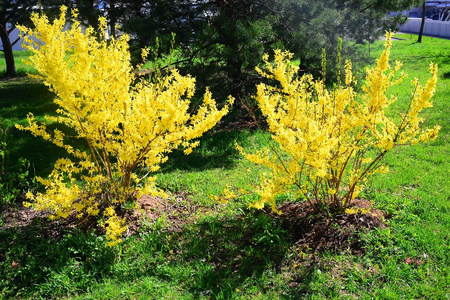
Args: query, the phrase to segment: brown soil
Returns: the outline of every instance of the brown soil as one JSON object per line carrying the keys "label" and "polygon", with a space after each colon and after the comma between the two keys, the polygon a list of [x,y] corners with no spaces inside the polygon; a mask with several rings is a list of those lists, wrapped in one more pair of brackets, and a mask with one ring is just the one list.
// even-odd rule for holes
{"label": "brown soil", "polygon": [[[128,225],[128,229],[125,235],[130,236],[138,232],[144,221],[152,223],[159,217],[164,216],[167,221],[167,229],[171,231],[178,232],[182,231],[183,225],[193,220],[193,216],[198,210],[206,210],[200,206],[192,205],[187,199],[187,194],[179,192],[173,195],[170,200],[165,200],[161,198],[152,197],[145,195],[138,199],[138,208],[130,213],[125,214],[126,221]],[[20,229],[38,223],[44,226],[46,231],[45,235],[55,237],[61,234],[58,229],[62,229],[74,228],[81,221],[72,216],[66,219],[51,221],[47,218],[48,214],[44,211],[37,211],[30,207],[28,208],[22,205],[8,206],[0,207],[0,226],[5,229],[12,228]],[[95,219],[89,219],[82,224],[81,229],[87,230],[95,227]],[[102,228],[96,228],[102,232]]]}
{"label": "brown soil", "polygon": [[184,225],[194,220],[194,215],[199,211],[206,210],[206,209],[196,205],[192,205],[190,201],[187,198],[187,194],[179,192],[172,196],[170,200],[165,200],[161,198],[144,195],[138,200],[138,209],[134,210],[132,213],[125,216],[129,225],[126,236],[129,236],[137,233],[142,225],[143,221],[153,222],[160,217],[164,216],[167,222],[167,230],[175,232],[181,232]]}
{"label": "brown soil", "polygon": [[[304,250],[310,250],[313,252],[322,252],[350,250],[354,254],[362,254],[363,250],[358,239],[358,233],[365,230],[370,230],[379,227],[383,228],[385,226],[384,219],[384,214],[379,210],[371,208],[371,202],[361,199],[356,199],[351,203],[351,207],[359,209],[358,213],[351,214],[345,213],[338,213],[331,215],[324,212],[317,212],[317,210],[306,202],[298,203],[285,203],[278,209],[283,213],[276,217],[281,219],[284,227],[288,229],[295,245]],[[361,213],[361,209],[368,210],[366,213]]]}
{"label": "brown soil", "polygon": [[9,206],[1,207],[0,210],[1,223],[1,227],[6,228],[19,228],[27,226],[31,224],[35,219],[45,218],[46,213],[42,211],[36,211],[31,208],[27,208],[22,205],[19,207]]}
{"label": "brown soil", "polygon": [[[362,254],[363,250],[358,239],[358,232],[384,226],[384,215],[380,210],[372,209],[369,201],[359,199],[352,202],[352,207],[363,209],[371,209],[366,213],[347,214],[343,213],[330,215],[325,213],[317,213],[316,209],[305,202],[289,202],[282,204],[279,208],[281,215],[270,213],[273,217],[279,219],[283,227],[289,231],[293,244],[300,249],[315,252],[349,250],[354,254]],[[159,217],[164,216],[166,221],[165,228],[170,231],[181,232],[184,225],[192,221],[201,213],[206,213],[207,209],[199,206],[191,205],[186,194],[180,193],[168,200],[147,196],[142,197],[137,201],[140,208],[125,216],[129,225],[126,236],[130,236],[137,233],[143,224],[142,220],[152,223]],[[37,212],[33,209],[22,206],[18,208],[8,207],[0,207],[1,227],[6,228],[20,228],[30,225],[36,221],[46,225],[46,236],[59,237],[65,229],[74,227],[77,221],[75,218],[66,220],[48,221],[44,212]]]}
{"label": "brown soil", "polygon": [[20,231],[35,227],[38,228],[43,237],[50,238],[61,238],[68,230],[75,228],[74,224],[76,224],[76,218],[70,218],[63,220],[56,220],[52,221],[47,218],[47,213],[43,211],[37,211],[32,208],[29,208],[22,206],[12,206],[0,207],[0,229],[12,229]]}

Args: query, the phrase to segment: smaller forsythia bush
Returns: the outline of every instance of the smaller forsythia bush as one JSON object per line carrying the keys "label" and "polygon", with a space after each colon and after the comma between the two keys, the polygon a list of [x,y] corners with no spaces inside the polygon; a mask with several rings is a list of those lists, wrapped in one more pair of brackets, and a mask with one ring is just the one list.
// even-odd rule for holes
{"label": "smaller forsythia bush", "polygon": [[256,191],[261,197],[250,206],[262,209],[267,202],[276,211],[275,196],[288,191],[295,193],[295,197],[330,208],[346,209],[363,188],[368,177],[377,172],[383,173],[389,171],[379,163],[387,152],[397,145],[410,143],[414,144],[436,138],[440,127],[436,126],[432,129],[422,129],[418,126],[424,121],[419,115],[422,109],[433,106],[429,99],[433,96],[437,80],[437,65],[430,64],[431,75],[424,88],[414,79],[414,90],[407,110],[400,117],[397,122],[386,114],[386,110],[397,100],[396,96],[387,97],[387,90],[401,81],[406,75],[399,72],[401,65],[398,61],[394,66],[389,66],[389,59],[392,33],[387,33],[384,52],[378,60],[376,65],[366,70],[366,78],[360,95],[351,87],[355,84],[350,61],[345,62],[345,85],[329,90],[325,88],[323,80],[314,80],[311,75],[296,76],[298,68],[290,63],[291,54],[287,52],[275,51],[274,63],[269,63],[267,54],[263,58],[266,65],[266,70],[256,69],[262,76],[270,80],[276,81],[277,85],[259,84],[255,98],[263,114],[266,118],[274,145],[255,154],[246,154],[240,146],[236,146],[249,161],[268,167],[269,173],[264,175],[261,183]]}
{"label": "smaller forsythia bush", "polygon": [[[28,126],[16,126],[22,130],[26,130],[65,149],[70,157],[58,159],[48,179],[38,178],[45,187],[45,192],[35,195],[28,193],[28,198],[35,208],[51,212],[53,218],[65,218],[74,213],[82,220],[90,216],[96,216],[101,219],[111,246],[119,242],[126,226],[119,213],[122,204],[134,201],[143,194],[164,194],[155,187],[154,178],[147,176],[152,172],[157,171],[167,159],[167,154],[176,148],[183,147],[187,155],[199,144],[194,140],[213,127],[228,111],[228,106],[218,110],[209,90],[204,96],[203,103],[194,115],[190,115],[190,100],[194,93],[195,79],[189,76],[183,76],[175,69],[170,70],[167,75],[152,82],[142,80],[136,83],[128,47],[128,36],[124,35],[117,39],[105,40],[106,19],[100,18],[100,29],[97,35],[91,27],[83,31],[77,19],[77,12],[72,10],[72,25],[65,31],[66,17],[66,8],[62,6],[59,18],[51,22],[44,16],[33,14],[31,19],[36,29],[20,27],[28,47],[32,52],[31,61],[40,75],[30,75],[42,80],[57,96],[55,102],[59,107],[57,117],[45,117],[50,121],[65,125],[75,131],[75,136],[86,142],[86,149],[78,149],[68,143],[66,135],[60,130],[49,131],[44,124],[38,124],[32,114],[28,114]],[[143,51],[144,58],[148,51]]]}

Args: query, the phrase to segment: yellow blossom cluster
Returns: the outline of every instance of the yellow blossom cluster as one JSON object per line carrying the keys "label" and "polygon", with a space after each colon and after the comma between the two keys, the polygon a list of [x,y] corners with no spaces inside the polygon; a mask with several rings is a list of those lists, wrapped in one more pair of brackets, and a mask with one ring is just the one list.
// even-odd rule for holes
{"label": "yellow blossom cluster", "polygon": [[422,129],[418,126],[424,120],[418,116],[421,109],[433,106],[429,100],[433,96],[437,80],[437,65],[430,64],[431,75],[424,88],[415,80],[410,106],[398,122],[386,115],[386,110],[397,100],[396,96],[387,97],[387,92],[390,87],[399,83],[406,75],[400,72],[401,65],[398,61],[392,68],[389,63],[392,33],[387,33],[384,50],[376,65],[366,70],[366,76],[361,95],[354,90],[355,81],[350,61],[345,62],[345,85],[330,90],[325,87],[324,80],[314,80],[311,75],[297,76],[298,67],[289,62],[293,54],[287,52],[275,51],[274,61],[270,63],[268,55],[264,55],[265,69],[256,69],[262,76],[276,83],[272,85],[259,83],[255,98],[268,124],[272,139],[276,144],[255,154],[245,153],[241,147],[236,146],[246,158],[254,163],[266,166],[270,169],[270,174],[263,177],[257,192],[261,197],[250,206],[261,209],[267,203],[276,211],[275,196],[295,186],[297,198],[320,203],[327,207],[346,208],[350,203],[362,190],[369,176],[376,172],[387,173],[387,168],[380,165],[381,160],[390,149],[399,144],[423,142],[437,137],[440,126],[430,129]]}
{"label": "yellow blossom cluster", "polygon": [[[83,30],[77,18],[77,10],[72,11],[71,27],[66,28],[66,8],[62,6],[60,16],[51,23],[45,15],[32,14],[31,19],[35,28],[20,27],[26,46],[33,54],[30,63],[38,70],[38,75],[30,75],[42,80],[58,97],[53,101],[58,105],[57,116],[46,119],[73,129],[76,137],[85,141],[87,146],[83,149],[69,145],[67,136],[60,130],[48,131],[45,125],[37,123],[33,115],[29,113],[27,126],[16,125],[20,130],[26,130],[65,149],[70,156],[57,161],[48,179],[39,179],[45,186],[45,192],[35,195],[28,193],[28,198],[35,208],[49,210],[55,218],[64,218],[74,212],[79,219],[98,215],[105,218],[104,224],[110,244],[114,245],[119,239],[126,226],[118,215],[123,202],[133,201],[142,194],[162,194],[155,186],[154,178],[148,177],[149,173],[157,171],[172,150],[181,146],[188,155],[199,142],[194,140],[214,126],[228,111],[228,104],[219,110],[209,91],[205,93],[202,105],[192,115],[190,102],[195,90],[195,79],[189,76],[183,76],[175,69],[153,81],[136,80],[130,58],[128,43],[129,37],[125,34],[118,38],[105,39],[106,19],[100,18],[98,35],[91,27]],[[148,50],[143,50],[143,58],[148,54]]]}

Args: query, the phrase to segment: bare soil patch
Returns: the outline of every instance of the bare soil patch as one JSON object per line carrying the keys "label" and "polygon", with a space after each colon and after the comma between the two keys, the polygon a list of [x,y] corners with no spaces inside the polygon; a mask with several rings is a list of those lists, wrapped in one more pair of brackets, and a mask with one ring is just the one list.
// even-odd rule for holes
{"label": "bare soil patch", "polygon": [[[317,209],[306,202],[286,202],[278,208],[283,214],[268,213],[281,222],[281,226],[289,232],[293,245],[309,252],[339,251],[350,250],[353,254],[361,255],[364,251],[358,237],[361,231],[372,229],[385,226],[383,212],[372,208],[370,202],[362,199],[352,201],[352,207],[362,209],[366,213],[343,213],[329,214],[322,211],[317,212]],[[125,236],[130,236],[139,232],[144,220],[151,223],[164,216],[166,230],[174,232],[182,232],[184,225],[195,220],[199,214],[208,212],[209,209],[191,204],[185,193],[179,193],[172,196],[170,200],[145,195],[138,200],[138,209],[124,215],[129,225]],[[59,237],[66,229],[74,228],[78,220],[74,218],[69,218],[65,220],[51,221],[46,218],[47,214],[43,212],[22,206],[18,207],[0,207],[1,227],[6,228],[14,228],[18,229],[38,223],[45,232],[44,235],[50,237]],[[86,230],[91,229],[93,224],[81,228]]]}
{"label": "bare soil patch", "polygon": [[382,228],[386,226],[384,220],[384,213],[379,210],[372,208],[369,201],[362,199],[355,199],[350,205],[358,211],[357,213],[340,213],[330,214],[326,212],[317,210],[306,202],[296,203],[288,202],[281,205],[278,209],[283,213],[279,216],[275,216],[282,220],[283,227],[288,228],[294,244],[305,250],[309,250],[313,252],[328,252],[349,250],[354,254],[361,255],[364,251],[358,237],[360,232],[366,230],[370,230],[378,227]]}
{"label": "bare soil patch", "polygon": [[46,213],[42,211],[37,211],[32,208],[28,208],[22,205],[18,207],[14,206],[5,206],[0,208],[0,212],[1,226],[4,228],[18,228],[30,225],[35,219],[42,218],[46,218]]}
{"label": "bare soil patch", "polygon": [[[153,197],[146,195],[137,200],[138,208],[134,210],[126,212],[124,216],[128,225],[128,228],[125,236],[130,236],[137,233],[142,226],[144,220],[150,223],[163,216],[165,217],[167,230],[181,233],[183,225],[193,220],[195,213],[206,209],[197,205],[192,205],[186,193],[180,192],[175,194],[169,199],[164,199],[157,197]],[[66,219],[54,220],[50,220],[47,218],[49,214],[44,211],[37,211],[31,207],[16,204],[12,206],[6,206],[0,207],[0,227],[6,229],[14,228],[19,230],[29,226],[39,225],[47,237],[58,237],[66,229],[71,229],[77,227],[84,231],[88,231],[94,228],[103,233],[104,229],[97,225],[95,218],[89,218],[82,223],[74,216],[70,216]]]}
{"label": "bare soil patch", "polygon": [[197,205],[193,205],[189,199],[187,194],[182,192],[177,192],[169,199],[165,199],[144,195],[137,200],[138,208],[131,212],[125,215],[128,224],[127,236],[135,234],[138,232],[142,225],[142,221],[145,220],[149,222],[153,222],[160,217],[164,216],[167,223],[167,230],[175,232],[181,232],[183,227],[187,223],[192,222],[195,218],[196,213],[200,211],[206,211],[206,209]]}

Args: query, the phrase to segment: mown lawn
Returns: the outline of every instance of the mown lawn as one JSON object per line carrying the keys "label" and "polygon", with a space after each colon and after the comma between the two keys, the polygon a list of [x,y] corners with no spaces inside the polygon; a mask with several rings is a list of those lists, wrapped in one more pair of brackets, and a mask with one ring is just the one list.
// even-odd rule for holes
{"label": "mown lawn", "polygon": [[[0,223],[0,299],[28,299],[51,298],[82,299],[362,299],[450,299],[450,120],[450,41],[425,37],[422,44],[416,43],[416,36],[395,35],[402,40],[395,40],[390,59],[403,61],[405,71],[423,82],[428,78],[428,65],[431,60],[439,64],[439,79],[434,100],[434,108],[424,111],[425,127],[439,124],[442,128],[438,138],[428,144],[395,148],[386,160],[391,173],[374,178],[363,196],[386,214],[386,227],[358,233],[357,238],[363,253],[353,254],[349,249],[327,252],[316,252],[299,245],[279,219],[266,212],[246,209],[253,196],[244,196],[229,204],[216,203],[211,196],[220,194],[227,186],[234,188],[251,188],[263,170],[243,159],[234,148],[234,140],[247,150],[257,149],[264,145],[263,134],[253,130],[215,131],[204,136],[198,149],[188,157],[176,152],[157,175],[158,185],[171,193],[164,211],[155,221],[145,220],[139,234],[128,237],[118,249],[105,248],[103,237],[92,233],[84,234],[72,228],[59,229],[42,220],[21,228],[7,228]],[[40,82],[25,78],[0,80],[0,114],[3,129],[25,119],[27,112],[33,112],[36,118],[53,112],[52,96]],[[11,128],[6,141],[9,154],[7,163],[8,171],[13,173],[21,156],[31,163],[30,170],[44,177],[51,169],[51,163],[64,153],[37,138]],[[408,79],[393,91],[401,99],[390,113],[397,114],[406,104],[410,84]],[[383,48],[381,40],[371,47],[371,57],[377,57]],[[280,203],[294,199],[280,197]]]}
{"label": "mown lawn", "polygon": [[[32,66],[28,65],[24,62],[24,59],[27,59],[31,53],[30,51],[26,50],[22,51],[14,51],[14,57],[17,75],[18,74],[22,76],[25,76],[27,72],[35,72],[35,70]],[[6,63],[5,61],[3,52],[0,52],[0,76],[4,76],[6,73]]]}

